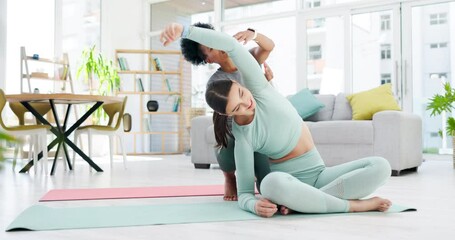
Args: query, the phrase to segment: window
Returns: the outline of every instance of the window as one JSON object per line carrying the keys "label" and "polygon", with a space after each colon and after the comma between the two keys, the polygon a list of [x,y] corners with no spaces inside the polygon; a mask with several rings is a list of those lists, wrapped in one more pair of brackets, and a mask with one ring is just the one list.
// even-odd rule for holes
{"label": "window", "polygon": [[443,24],[447,23],[447,13],[440,13],[438,14],[430,14],[430,25],[434,25]]}
{"label": "window", "polygon": [[438,81],[440,80],[447,79],[447,73],[430,73],[429,75],[430,79],[438,80]]}
{"label": "window", "polygon": [[[353,14],[351,19],[352,33],[352,92],[359,92],[379,86],[382,80],[381,74],[391,73],[395,72],[394,63],[392,60],[392,53],[395,49],[393,44],[395,40],[394,32],[394,26],[393,22],[395,18],[393,10],[380,11],[366,12],[357,14]],[[381,31],[381,25],[384,24],[388,18],[390,30],[385,32]]]}
{"label": "window", "polygon": [[[278,19],[262,20],[241,24],[231,24],[224,26],[223,31],[227,33],[231,36],[240,31],[243,31],[248,28],[252,28],[257,30],[261,33],[272,39],[275,44],[275,48],[274,48],[271,56],[266,60],[273,71],[275,82],[273,82],[275,88],[284,95],[292,94],[296,92],[296,64],[288,64],[291,63],[295,63],[297,55],[296,47],[296,37],[294,29],[296,28],[296,21],[295,17],[287,17]],[[244,46],[248,49],[258,46],[255,42],[251,41]],[[213,66],[213,71],[216,71],[217,66]],[[210,75],[203,79],[207,81]],[[282,33],[286,31],[286,35]],[[277,47],[279,46],[287,46],[285,47]],[[286,58],[286,62],[282,60]],[[203,98],[204,104],[206,100]],[[203,86],[205,87],[205,82]]]}
{"label": "window", "polygon": [[391,74],[389,73],[385,74],[381,74],[381,85],[388,83],[391,83]]}
{"label": "window", "polygon": [[391,59],[391,45],[389,44],[381,44],[381,59]]}
{"label": "window", "polygon": [[[257,1],[258,0],[252,1],[226,0],[224,0],[224,20],[242,19],[251,17],[272,15],[278,13],[290,11],[295,11],[297,6],[296,0],[291,0]],[[183,4],[180,2],[188,2],[188,7],[192,6],[191,2],[201,2],[199,1],[191,1],[173,0],[177,2],[176,6]],[[213,6],[214,0],[205,2],[212,2],[211,4],[206,4],[206,6]],[[202,13],[206,11],[198,11]]]}
{"label": "window", "polygon": [[[61,30],[56,33],[61,42],[61,51],[68,54],[69,60],[72,68],[73,78],[75,77],[77,66],[83,50],[94,45],[99,52],[101,49],[101,0],[84,0],[82,1],[62,0],[62,5],[56,5],[62,7],[57,11],[61,11],[61,19],[58,19],[61,25]],[[89,86],[82,81],[74,81],[75,92],[84,91],[89,91]]]}
{"label": "window", "polygon": [[430,136],[433,137],[441,138],[440,137],[438,132],[437,132],[430,132]]}
{"label": "window", "polygon": [[430,48],[432,49],[441,48],[446,48],[448,44],[446,43],[448,42],[444,42],[440,43],[434,43],[430,44]]}
{"label": "window", "polygon": [[[308,18],[306,21],[306,44],[305,48],[307,53],[306,70],[306,87],[314,92],[318,92],[321,94],[336,94],[343,91],[345,82],[344,61],[345,52],[344,35],[344,31],[343,27],[345,24],[344,16],[330,16],[332,17],[316,18]],[[315,23],[319,23],[323,24],[320,28],[315,28]],[[322,49],[324,49],[324,54],[322,54]],[[311,28],[307,26],[314,26]]]}
{"label": "window", "polygon": [[307,1],[306,2],[306,6],[307,8],[311,8],[320,7],[321,5],[321,1],[317,0],[309,0]]}
{"label": "window", "polygon": [[317,28],[321,28],[325,26],[325,18],[316,18],[314,19],[308,20],[307,23],[307,27],[308,29]]}
{"label": "window", "polygon": [[[8,1],[7,9],[6,44],[6,79],[18,79],[15,81],[5,81],[5,88],[8,93],[20,93],[20,82],[17,75],[20,71],[20,57],[19,50],[21,46],[25,47],[28,54],[39,54],[40,57],[47,58],[53,58],[55,46],[54,41],[55,27],[54,22],[55,10],[55,0],[40,1],[29,0],[25,1]],[[40,83],[47,84],[46,81],[40,81]],[[35,71],[33,68],[29,71]],[[36,63],[35,66],[40,67]]]}
{"label": "window", "polygon": [[321,59],[322,56],[321,51],[321,45],[315,45],[313,46],[309,46],[309,51],[308,49],[309,55],[309,59],[312,60]]}
{"label": "window", "polygon": [[380,15],[381,21],[381,31],[385,31],[390,30],[390,15],[382,15],[381,17]]}

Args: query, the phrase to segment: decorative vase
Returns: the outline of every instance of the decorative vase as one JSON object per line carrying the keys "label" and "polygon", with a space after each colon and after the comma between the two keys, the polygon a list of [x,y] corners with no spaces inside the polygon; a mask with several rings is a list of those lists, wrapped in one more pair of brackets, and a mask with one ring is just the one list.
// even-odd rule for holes
{"label": "decorative vase", "polygon": [[125,113],[123,116],[123,122],[124,132],[130,132],[132,127],[132,118],[130,114],[129,113]]}
{"label": "decorative vase", "polygon": [[158,110],[159,106],[158,101],[154,100],[149,100],[147,103],[147,107],[148,111],[155,112]]}

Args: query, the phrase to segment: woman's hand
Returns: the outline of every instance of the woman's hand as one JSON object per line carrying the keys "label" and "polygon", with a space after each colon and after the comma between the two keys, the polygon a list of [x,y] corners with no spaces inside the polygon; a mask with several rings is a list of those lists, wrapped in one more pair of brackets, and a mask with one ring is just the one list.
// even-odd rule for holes
{"label": "woman's hand", "polygon": [[165,46],[169,45],[171,43],[176,40],[180,38],[183,31],[183,25],[178,23],[172,23],[168,25],[167,25],[160,35],[160,42]]}
{"label": "woman's hand", "polygon": [[242,43],[243,42],[244,46],[248,42],[252,40],[255,34],[254,32],[249,30],[244,30],[246,31],[243,31],[236,33],[233,37],[238,40],[238,42]]}
{"label": "woman's hand", "polygon": [[256,203],[255,208],[256,214],[262,217],[272,217],[277,211],[278,210],[277,205],[271,202],[267,199],[259,199]]}
{"label": "woman's hand", "polygon": [[264,73],[267,80],[268,81],[272,80],[273,78],[273,72],[269,66],[266,62],[263,63],[264,69]]}

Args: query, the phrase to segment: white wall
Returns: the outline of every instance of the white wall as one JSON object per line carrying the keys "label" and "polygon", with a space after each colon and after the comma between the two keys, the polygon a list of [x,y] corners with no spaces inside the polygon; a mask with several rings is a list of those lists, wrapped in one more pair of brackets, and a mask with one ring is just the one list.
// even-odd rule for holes
{"label": "white wall", "polygon": [[145,4],[145,0],[130,0],[126,1],[118,0],[103,0],[101,3],[101,51],[108,58],[113,59],[115,49],[125,48],[130,49],[143,49],[145,46],[145,32],[144,34],[145,26],[145,19],[144,14]]}
{"label": "white wall", "polygon": [[0,0],[0,87],[1,89],[5,89],[5,81],[6,73],[5,75],[6,69],[6,29],[6,11],[7,5],[6,0]]}

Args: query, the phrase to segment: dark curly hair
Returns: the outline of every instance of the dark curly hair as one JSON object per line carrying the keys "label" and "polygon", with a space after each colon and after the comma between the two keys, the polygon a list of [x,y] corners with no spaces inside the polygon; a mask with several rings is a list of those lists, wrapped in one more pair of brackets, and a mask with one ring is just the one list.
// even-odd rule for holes
{"label": "dark curly hair", "polygon": [[[201,51],[199,47],[200,44],[194,41],[188,39],[182,38],[180,44],[182,53],[186,61],[187,61],[194,65],[202,65],[206,64],[205,60]],[[214,28],[211,24],[198,22],[198,23],[193,24],[193,26],[214,30]]]}

